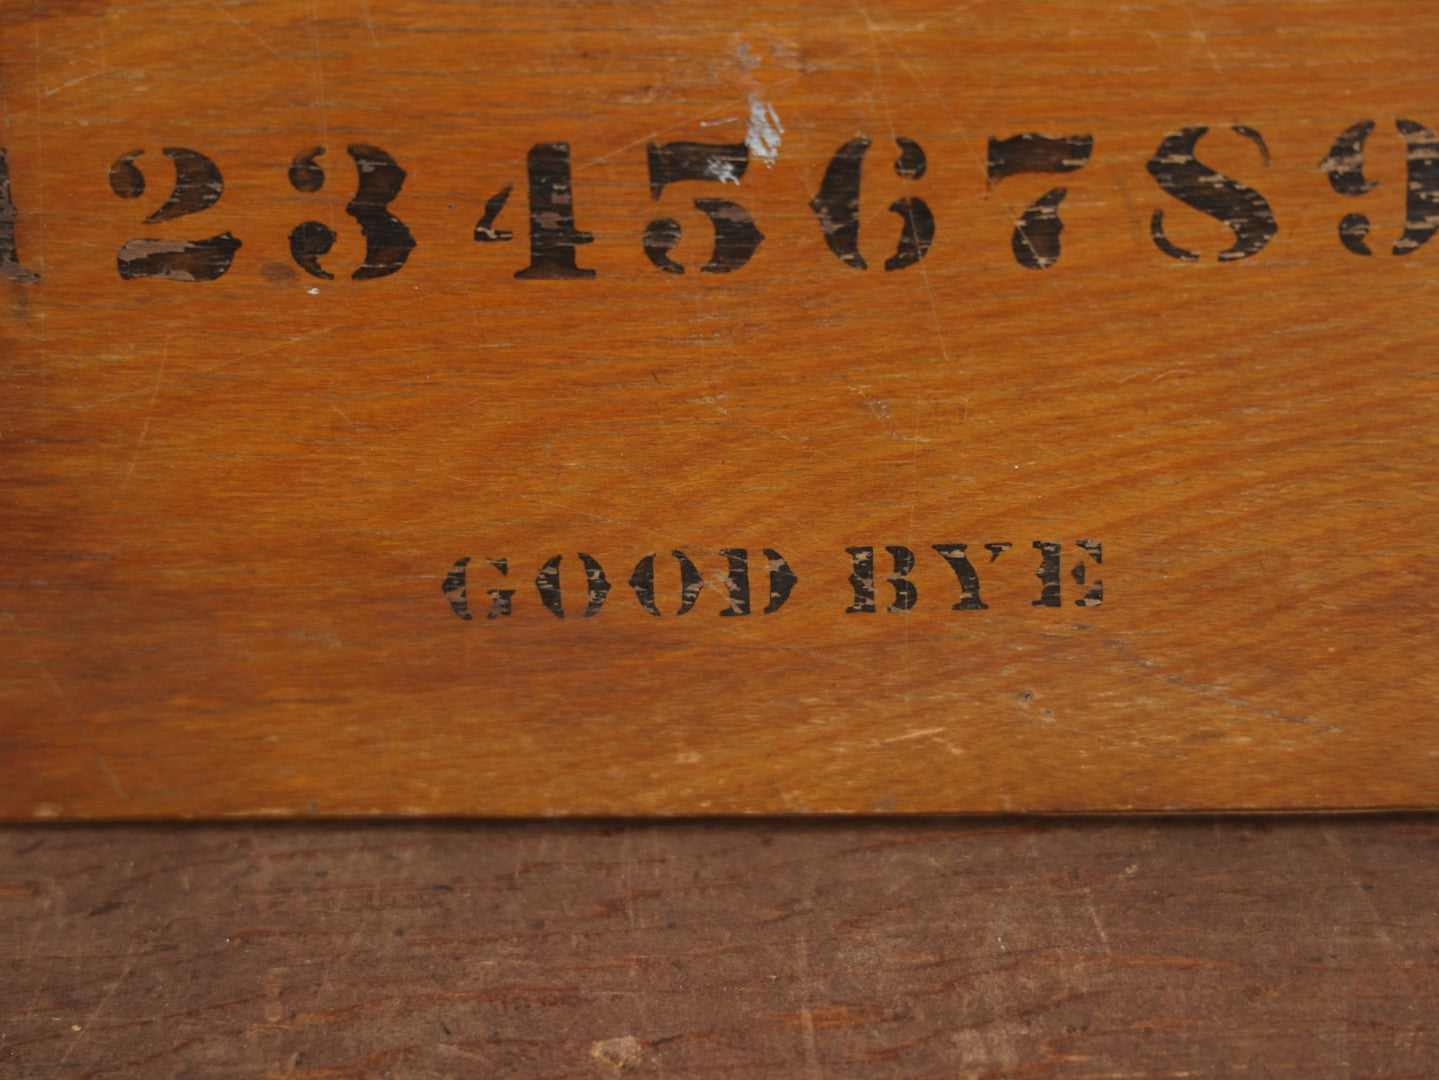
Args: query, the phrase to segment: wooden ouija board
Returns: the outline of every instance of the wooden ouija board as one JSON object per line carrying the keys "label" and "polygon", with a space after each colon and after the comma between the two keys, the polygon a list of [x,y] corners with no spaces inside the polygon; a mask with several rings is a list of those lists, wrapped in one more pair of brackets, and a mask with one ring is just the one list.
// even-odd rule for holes
{"label": "wooden ouija board", "polygon": [[402,814],[703,814],[1420,807],[1436,803],[1435,338],[1439,328],[1439,90],[1429,52],[1439,13],[1432,3],[1176,2],[563,4],[238,0],[216,3],[41,1],[0,8],[0,816],[53,818]]}

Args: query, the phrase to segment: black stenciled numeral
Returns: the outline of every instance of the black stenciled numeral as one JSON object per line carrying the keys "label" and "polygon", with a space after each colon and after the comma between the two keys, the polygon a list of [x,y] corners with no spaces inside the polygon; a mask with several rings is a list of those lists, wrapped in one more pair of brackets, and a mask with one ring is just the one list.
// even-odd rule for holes
{"label": "black stenciled numeral", "polygon": [[[871,143],[867,137],[859,136],[840,147],[830,160],[817,195],[810,202],[827,245],[840,261],[856,269],[864,270],[868,267],[859,247],[861,180],[863,162]],[[893,202],[887,209],[901,218],[902,229],[895,253],[887,258],[884,265],[888,272],[919,263],[926,255],[935,237],[935,219],[925,199],[905,196]],[[893,164],[894,173],[903,180],[919,180],[927,170],[927,158],[921,146],[912,139],[897,137],[900,154]]]}
{"label": "black stenciled numeral", "polygon": [[[382,149],[366,144],[351,144],[346,149],[356,166],[358,181],[356,192],[346,207],[346,213],[358,222],[366,247],[363,263],[350,274],[353,280],[376,279],[394,274],[404,266],[416,242],[406,224],[389,210],[389,204],[399,195],[407,175],[391,155]],[[318,261],[332,249],[337,234],[323,223],[311,220],[299,224],[290,234],[290,248],[293,259],[311,276],[332,280],[334,276]],[[313,193],[323,186],[325,174],[317,159],[326,152],[323,147],[315,147],[296,156],[289,169],[289,182],[298,192]]]}
{"label": "black stenciled numeral", "polygon": [[18,213],[12,200],[7,157],[5,148],[0,148],[0,277],[26,284],[32,284],[40,281],[39,275],[22,265],[19,261],[15,235],[15,224]]}
{"label": "black stenciled numeral", "polygon": [[[557,280],[594,278],[596,273],[593,269],[579,268],[576,262],[576,246],[593,242],[593,234],[576,230],[569,144],[563,141],[532,145],[527,156],[530,243],[530,264],[514,274],[516,278],[524,280]],[[497,215],[508,193],[507,189],[491,201]]]}
{"label": "black stenciled numeral", "polygon": [[[1024,133],[1003,140],[991,137],[988,144],[987,177],[991,186],[1010,176],[1038,173],[1055,174],[1077,171],[1089,160],[1093,147],[1092,135],[1076,135],[1053,137],[1035,133]],[[1059,215],[1059,206],[1068,193],[1067,188],[1059,187],[1049,190],[1024,210],[1012,233],[1011,246],[1016,262],[1029,269],[1042,270],[1053,266],[1061,256],[1060,234],[1064,227]]]}
{"label": "black stenciled numeral", "polygon": [[[1195,155],[1196,144],[1209,130],[1203,126],[1192,126],[1167,135],[1146,167],[1150,174],[1165,192],[1189,206],[1221,222],[1235,234],[1234,243],[1216,256],[1221,261],[1232,261],[1251,257],[1263,249],[1279,230],[1269,203],[1258,191],[1203,164]],[[1185,261],[1199,261],[1200,254],[1169,241],[1164,226],[1164,211],[1156,208],[1151,217],[1151,236],[1156,246],[1169,257]],[[1261,134],[1253,128],[1233,124],[1230,130],[1252,142],[1259,150],[1263,165],[1269,165],[1269,151]]]}
{"label": "black stenciled numeral", "polygon": [[[673,142],[662,146],[650,145],[647,152],[651,195],[657,201],[669,184],[686,181],[708,181],[738,185],[748,166],[749,150],[745,144],[712,144],[689,142]],[[692,204],[710,219],[714,234],[713,249],[709,260],[700,267],[701,273],[723,273],[738,270],[750,261],[764,237],[745,208],[729,200],[701,197]],[[672,217],[650,221],[643,234],[643,245],[646,255],[655,266],[668,273],[683,274],[686,268],[670,256],[682,238],[682,225]]]}
{"label": "black stenciled numeral", "polygon": [[[241,244],[229,231],[201,240],[134,239],[124,242],[117,256],[117,269],[122,279],[153,278],[192,282],[215,280],[227,273]],[[145,225],[171,221],[208,210],[218,202],[225,189],[219,167],[206,155],[183,147],[165,147],[163,153],[172,161],[175,174],[174,186],[164,204],[144,219]],[[109,169],[109,184],[115,195],[126,200],[140,198],[146,190],[145,178],[136,161],[144,152],[138,149],[121,155]]]}
{"label": "black stenciled numeral", "polygon": [[513,239],[513,231],[495,228],[495,221],[506,205],[514,185],[507,185],[487,201],[482,215],[475,227],[473,236],[476,242],[507,242]]}
{"label": "black stenciled numeral", "polygon": [[[1439,229],[1439,141],[1431,130],[1412,120],[1398,118],[1395,125],[1406,143],[1406,211],[1404,232],[1390,249],[1395,257],[1410,254],[1428,242]],[[1365,120],[1351,126],[1338,137],[1319,167],[1328,177],[1334,192],[1347,196],[1362,196],[1379,186],[1364,175],[1365,142],[1376,126],[1374,120]],[[1373,254],[1366,241],[1370,226],[1369,217],[1351,212],[1340,221],[1339,233],[1342,244],[1353,253],[1365,256]]]}

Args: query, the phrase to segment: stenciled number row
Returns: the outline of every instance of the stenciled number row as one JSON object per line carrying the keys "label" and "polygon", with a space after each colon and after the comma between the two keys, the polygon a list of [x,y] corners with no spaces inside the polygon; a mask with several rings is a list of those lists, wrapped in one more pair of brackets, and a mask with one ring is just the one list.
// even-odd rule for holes
{"label": "stenciled number row", "polygon": [[[1219,261],[1243,260],[1261,251],[1280,229],[1269,202],[1259,191],[1202,163],[1195,150],[1209,128],[1192,125],[1166,135],[1145,168],[1164,193],[1224,224],[1234,234],[1231,245],[1216,254]],[[548,142],[532,145],[527,155],[529,262],[513,276],[522,279],[586,279],[597,273],[578,264],[577,249],[595,238],[577,227],[569,143]],[[357,280],[387,277],[402,269],[418,244],[409,227],[390,210],[408,175],[391,154],[371,144],[355,143],[346,147],[357,172],[356,189],[345,210],[356,221],[365,245],[364,261],[348,275]],[[859,136],[843,144],[829,160],[819,190],[809,204],[829,250],[847,267],[865,271],[869,264],[860,249],[861,171],[872,141]],[[115,256],[120,277],[198,282],[218,279],[229,271],[242,242],[228,231],[197,240],[133,239],[125,242]],[[1391,254],[1402,257],[1419,249],[1439,230],[1439,139],[1422,124],[1400,117],[1395,122],[1406,152],[1405,221]],[[679,141],[647,147],[650,198],[657,202],[670,185],[688,181],[738,186],[750,163],[747,144]],[[1015,175],[1076,173],[1092,158],[1093,136],[1026,133],[988,140],[987,177],[991,186]],[[209,156],[189,148],[165,147],[175,175],[170,195],[143,223],[163,223],[211,210],[225,192],[221,170]],[[711,197],[692,200],[711,223],[712,250],[700,273],[731,273],[747,265],[765,238],[749,211],[731,199]],[[1050,269],[1061,257],[1061,205],[1069,189],[1054,186],[1029,205],[1017,219],[1010,242],[1016,263],[1033,270]],[[1318,165],[1337,195],[1364,196],[1379,185],[1365,175],[1365,147],[1377,123],[1365,119],[1344,129]],[[882,263],[886,271],[899,271],[923,261],[936,237],[936,217],[921,194],[895,199],[887,208],[900,218],[900,237]],[[12,197],[7,152],[0,147],[0,278],[35,284],[41,277],[22,261],[15,236],[19,212]],[[310,219],[292,229],[288,245],[294,262],[313,278],[334,279],[325,262],[338,236],[328,225]],[[661,216],[645,226],[642,248],[655,267],[673,275],[687,269],[672,256],[684,232],[677,219]],[[121,154],[109,168],[109,188],[121,199],[139,199],[147,189],[138,149]],[[325,181],[321,146],[297,153],[288,170],[289,185],[301,193],[319,192]],[[496,227],[513,191],[509,184],[488,200],[473,233],[477,243],[504,243],[515,238],[512,230]],[[923,179],[929,162],[919,142],[900,135],[892,172],[906,184]],[[1354,255],[1370,256],[1368,216],[1349,212],[1338,224],[1339,240]],[[1173,243],[1166,234],[1163,208],[1151,215],[1151,236],[1158,250],[1175,259],[1198,262],[1201,254]],[[1250,126],[1232,125],[1230,131],[1253,143],[1266,167],[1271,155],[1263,136]]]}

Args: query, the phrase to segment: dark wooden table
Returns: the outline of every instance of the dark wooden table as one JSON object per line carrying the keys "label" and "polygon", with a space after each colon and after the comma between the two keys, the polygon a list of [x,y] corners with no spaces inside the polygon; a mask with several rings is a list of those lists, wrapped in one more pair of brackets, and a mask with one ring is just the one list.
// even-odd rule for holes
{"label": "dark wooden table", "polygon": [[0,832],[1,1074],[6,1077],[836,1077],[1439,1076],[1439,817],[1280,819],[333,824],[11,827]]}

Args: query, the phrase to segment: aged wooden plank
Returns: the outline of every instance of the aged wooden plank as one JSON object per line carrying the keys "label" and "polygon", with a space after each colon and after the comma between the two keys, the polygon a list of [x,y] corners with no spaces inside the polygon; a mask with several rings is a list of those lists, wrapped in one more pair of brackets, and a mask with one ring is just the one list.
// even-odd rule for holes
{"label": "aged wooden plank", "polygon": [[1434,806],[1436,801],[1434,535],[1435,148],[1434,4],[1327,2],[780,3],[594,3],[106,2],[9,5],[0,42],[0,533],[0,815],[11,819],[329,814],[670,814]]}
{"label": "aged wooden plank", "polygon": [[659,1077],[915,1077],[1432,1076],[1439,1068],[1438,821],[1427,819],[1094,822],[533,824],[9,829],[0,834],[0,956],[5,957],[0,1012],[0,1071],[11,1077]]}

